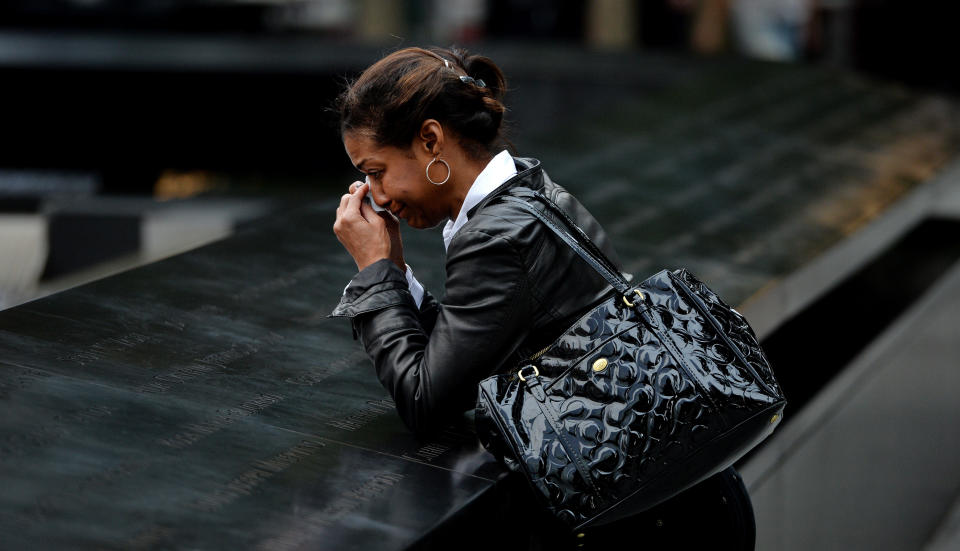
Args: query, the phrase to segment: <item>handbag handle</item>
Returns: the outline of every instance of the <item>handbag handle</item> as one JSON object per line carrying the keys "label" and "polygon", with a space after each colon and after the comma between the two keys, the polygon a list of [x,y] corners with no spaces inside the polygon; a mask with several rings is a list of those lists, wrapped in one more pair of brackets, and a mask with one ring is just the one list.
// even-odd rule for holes
{"label": "handbag handle", "polygon": [[581,228],[574,223],[562,208],[540,193],[526,188],[514,188],[513,192],[522,195],[540,200],[570,228],[576,233],[579,239],[569,232],[560,228],[541,211],[523,199],[512,195],[503,196],[502,200],[516,204],[533,215],[541,221],[596,271],[621,295],[627,295],[631,288],[630,284],[614,265]]}

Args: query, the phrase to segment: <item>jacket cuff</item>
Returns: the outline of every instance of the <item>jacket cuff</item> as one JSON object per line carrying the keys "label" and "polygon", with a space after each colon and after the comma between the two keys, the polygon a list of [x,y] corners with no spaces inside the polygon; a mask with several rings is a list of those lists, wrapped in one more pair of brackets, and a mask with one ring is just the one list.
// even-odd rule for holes
{"label": "jacket cuff", "polygon": [[382,259],[363,269],[354,276],[345,291],[338,305],[328,317],[343,317],[352,318],[358,315],[402,304],[409,304],[415,307],[414,302],[409,290],[405,274],[389,259]]}

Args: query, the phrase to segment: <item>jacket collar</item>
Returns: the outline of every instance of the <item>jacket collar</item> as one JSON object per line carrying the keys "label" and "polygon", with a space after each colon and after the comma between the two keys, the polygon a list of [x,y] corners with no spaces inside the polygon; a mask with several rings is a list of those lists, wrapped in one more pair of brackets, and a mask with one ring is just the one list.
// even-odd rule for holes
{"label": "jacket collar", "polygon": [[468,217],[472,218],[476,212],[512,188],[521,186],[536,190],[540,190],[543,186],[545,176],[542,170],[540,161],[534,158],[518,157],[514,157],[513,159],[518,171],[516,175],[509,179],[487,195],[483,200],[467,212]]}

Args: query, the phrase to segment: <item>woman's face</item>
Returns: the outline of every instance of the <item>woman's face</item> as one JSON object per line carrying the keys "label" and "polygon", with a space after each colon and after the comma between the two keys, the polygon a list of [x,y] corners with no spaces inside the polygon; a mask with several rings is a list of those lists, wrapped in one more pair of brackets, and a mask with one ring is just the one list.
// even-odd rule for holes
{"label": "woman's face", "polygon": [[360,132],[349,132],[344,134],[343,140],[346,151],[354,166],[369,177],[370,187],[369,193],[377,204],[389,210],[399,218],[406,220],[408,225],[415,228],[430,228],[442,222],[449,216],[449,209],[445,203],[441,187],[426,182],[425,169],[432,158],[426,148],[416,148],[417,140],[408,150],[390,146],[379,146],[368,136]]}

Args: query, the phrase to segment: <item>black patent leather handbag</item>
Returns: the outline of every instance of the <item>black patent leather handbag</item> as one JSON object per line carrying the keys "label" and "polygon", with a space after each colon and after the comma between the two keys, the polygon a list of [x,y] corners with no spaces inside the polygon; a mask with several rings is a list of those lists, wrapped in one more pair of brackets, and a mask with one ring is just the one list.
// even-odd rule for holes
{"label": "black patent leather handbag", "polygon": [[[662,271],[637,284],[631,284],[560,207],[536,191],[520,188],[501,198],[524,208],[544,223],[608,281],[616,293],[586,313],[550,346],[515,371],[490,377],[479,383],[476,424],[481,443],[512,470],[524,474],[551,513],[573,529],[603,524],[646,510],[731,465],[771,433],[780,420],[786,402],[756,336],[744,318],[686,270]],[[552,216],[532,204],[539,201]]]}

